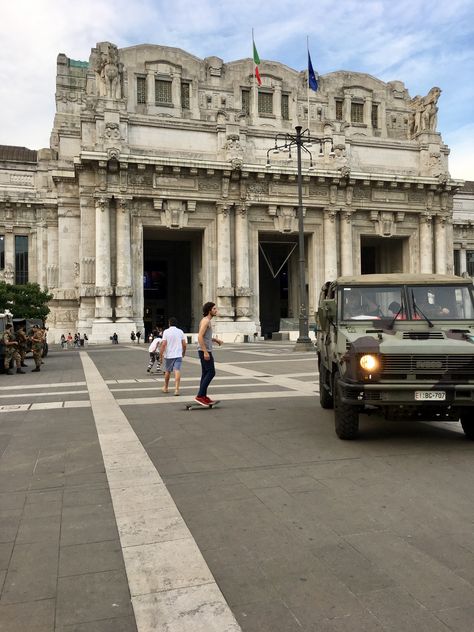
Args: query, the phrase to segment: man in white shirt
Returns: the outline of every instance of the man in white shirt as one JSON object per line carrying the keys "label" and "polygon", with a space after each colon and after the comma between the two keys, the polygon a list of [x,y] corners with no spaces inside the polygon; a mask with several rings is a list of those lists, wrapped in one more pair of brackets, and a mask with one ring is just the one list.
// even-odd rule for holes
{"label": "man in white shirt", "polygon": [[162,363],[165,357],[165,381],[162,389],[164,393],[168,393],[169,382],[171,373],[173,370],[175,381],[175,395],[179,395],[182,359],[186,351],[186,340],[183,331],[177,327],[177,319],[172,316],[169,320],[169,328],[164,331],[162,341],[160,347],[160,359]]}

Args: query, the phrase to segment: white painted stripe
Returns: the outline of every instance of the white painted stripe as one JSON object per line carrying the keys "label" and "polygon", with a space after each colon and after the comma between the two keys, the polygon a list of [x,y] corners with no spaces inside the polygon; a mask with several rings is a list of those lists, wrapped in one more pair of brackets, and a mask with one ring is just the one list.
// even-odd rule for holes
{"label": "white painted stripe", "polygon": [[146,452],[88,354],[80,351],[83,366],[111,493],[136,620],[138,632],[150,632],[154,630],[168,630],[172,632],[197,632],[202,631],[242,632],[237,623],[183,519]]}
{"label": "white painted stripe", "polygon": [[68,395],[85,394],[89,392],[86,390],[79,390],[75,391],[71,390],[67,391],[59,391],[36,393],[32,393],[27,386],[27,392],[21,393],[17,393],[10,395],[0,395],[0,398],[23,398],[27,397],[31,399],[32,396],[37,397],[46,397],[60,395]]}
{"label": "white painted stripe", "polygon": [[63,387],[84,386],[87,384],[83,381],[81,382],[74,382],[54,383],[34,384],[28,383],[27,387],[25,384],[19,386],[16,385],[4,387],[0,387],[0,391],[23,390],[26,388],[31,391],[33,390],[40,389],[59,388]]}
{"label": "white painted stripe", "polygon": [[[218,393],[219,401],[227,401],[249,399],[276,399],[296,397],[309,397],[317,395],[314,386],[311,392],[285,391],[246,392],[244,393]],[[174,397],[171,393],[167,395],[163,394],[159,397],[139,398],[116,399],[116,401],[120,406],[137,405],[154,405],[169,404],[190,403],[187,396]]]}

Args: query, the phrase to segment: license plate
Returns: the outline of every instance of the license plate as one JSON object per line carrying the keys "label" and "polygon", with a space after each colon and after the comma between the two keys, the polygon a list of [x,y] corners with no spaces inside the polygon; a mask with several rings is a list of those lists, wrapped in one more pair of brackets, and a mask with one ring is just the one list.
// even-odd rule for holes
{"label": "license plate", "polygon": [[446,392],[442,391],[415,391],[415,400],[428,401],[446,401]]}

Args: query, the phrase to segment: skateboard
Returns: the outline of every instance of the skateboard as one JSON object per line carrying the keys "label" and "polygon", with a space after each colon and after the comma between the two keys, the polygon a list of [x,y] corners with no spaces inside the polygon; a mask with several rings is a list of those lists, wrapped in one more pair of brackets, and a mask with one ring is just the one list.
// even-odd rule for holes
{"label": "skateboard", "polygon": [[221,401],[217,400],[211,404],[204,406],[196,402],[193,402],[185,404],[185,406],[186,410],[203,409],[216,407],[215,406],[220,403],[220,402]]}

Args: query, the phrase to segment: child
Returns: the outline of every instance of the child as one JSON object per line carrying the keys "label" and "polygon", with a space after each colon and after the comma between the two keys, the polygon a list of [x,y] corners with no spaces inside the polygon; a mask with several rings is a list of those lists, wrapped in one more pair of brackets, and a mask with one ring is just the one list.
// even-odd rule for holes
{"label": "child", "polygon": [[159,374],[160,370],[160,353],[159,349],[162,341],[162,338],[157,335],[156,334],[148,349],[149,353],[149,362],[147,372],[151,372],[152,369],[156,361],[157,367],[157,371]]}

